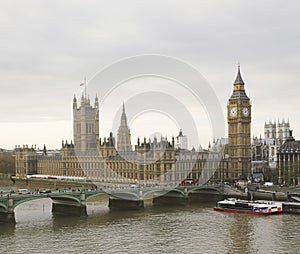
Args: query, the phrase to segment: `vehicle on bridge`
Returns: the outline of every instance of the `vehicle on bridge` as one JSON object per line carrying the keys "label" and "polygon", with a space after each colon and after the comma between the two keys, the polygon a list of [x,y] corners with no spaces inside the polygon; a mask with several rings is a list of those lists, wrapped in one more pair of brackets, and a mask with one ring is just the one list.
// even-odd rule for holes
{"label": "vehicle on bridge", "polygon": [[53,192],[49,189],[42,189],[44,190],[40,190],[39,193],[42,194],[51,193]]}
{"label": "vehicle on bridge", "polygon": [[274,183],[272,182],[266,182],[262,185],[267,186],[274,186]]}
{"label": "vehicle on bridge", "polygon": [[20,194],[30,194],[30,191],[27,189],[19,189],[17,193]]}
{"label": "vehicle on bridge", "polygon": [[35,179],[35,178],[39,179],[43,179],[58,180],[63,180],[80,181],[90,181],[87,177],[83,177],[67,176],[59,176],[51,175],[35,174],[30,174],[26,176],[28,180],[29,179]]}
{"label": "vehicle on bridge", "polygon": [[181,182],[181,186],[193,186],[197,184],[198,180],[197,179],[189,178],[185,178],[187,179],[183,179]]}

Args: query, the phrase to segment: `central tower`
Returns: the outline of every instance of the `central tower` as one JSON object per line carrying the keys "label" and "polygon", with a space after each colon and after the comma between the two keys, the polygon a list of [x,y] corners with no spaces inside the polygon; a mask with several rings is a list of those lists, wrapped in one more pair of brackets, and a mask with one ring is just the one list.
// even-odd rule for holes
{"label": "central tower", "polygon": [[245,180],[250,177],[251,173],[251,139],[250,141],[251,133],[251,105],[250,100],[246,94],[243,80],[241,76],[240,70],[240,66],[238,66],[238,71],[236,79],[234,83],[234,89],[232,94],[228,102],[227,108],[228,128],[228,144],[229,164],[230,168],[229,173],[229,179],[243,179]]}

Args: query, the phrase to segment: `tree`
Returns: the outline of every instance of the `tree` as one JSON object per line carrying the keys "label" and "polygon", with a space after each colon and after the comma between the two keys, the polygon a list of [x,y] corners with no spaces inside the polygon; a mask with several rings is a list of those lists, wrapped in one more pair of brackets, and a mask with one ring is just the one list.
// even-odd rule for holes
{"label": "tree", "polygon": [[15,174],[15,160],[14,153],[12,152],[1,152],[0,150],[0,173],[9,174]]}

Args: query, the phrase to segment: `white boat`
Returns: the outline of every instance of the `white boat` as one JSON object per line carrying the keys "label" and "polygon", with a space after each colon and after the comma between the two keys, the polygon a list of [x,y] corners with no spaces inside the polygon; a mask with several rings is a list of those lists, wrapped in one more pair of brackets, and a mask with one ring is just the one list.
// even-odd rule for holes
{"label": "white boat", "polygon": [[282,202],[269,201],[261,200],[254,201],[242,200],[234,198],[230,198],[217,202],[217,206],[213,208],[216,211],[220,211],[234,213],[240,213],[249,214],[264,215],[282,213]]}

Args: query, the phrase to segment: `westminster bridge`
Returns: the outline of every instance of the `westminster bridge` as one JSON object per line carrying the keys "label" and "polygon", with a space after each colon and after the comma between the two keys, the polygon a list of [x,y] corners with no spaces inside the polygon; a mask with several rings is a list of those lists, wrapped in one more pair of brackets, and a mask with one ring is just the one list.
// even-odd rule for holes
{"label": "westminster bridge", "polygon": [[132,188],[108,188],[104,189],[98,188],[85,189],[87,188],[77,189],[61,189],[48,193],[40,193],[36,191],[33,191],[29,194],[17,194],[7,193],[1,194],[0,201],[0,220],[6,222],[15,222],[14,215],[14,211],[17,206],[23,203],[33,200],[48,198],[52,199],[52,212],[55,213],[69,214],[86,215],[86,205],[88,201],[97,196],[102,195],[109,195],[109,205],[110,209],[138,209],[144,207],[144,200],[149,199],[153,199],[153,203],[157,204],[161,203],[179,205],[186,204],[195,199],[203,201],[203,197],[207,201],[214,201],[222,199],[227,192],[222,185],[204,185],[200,186],[188,186],[166,187],[154,187]]}

